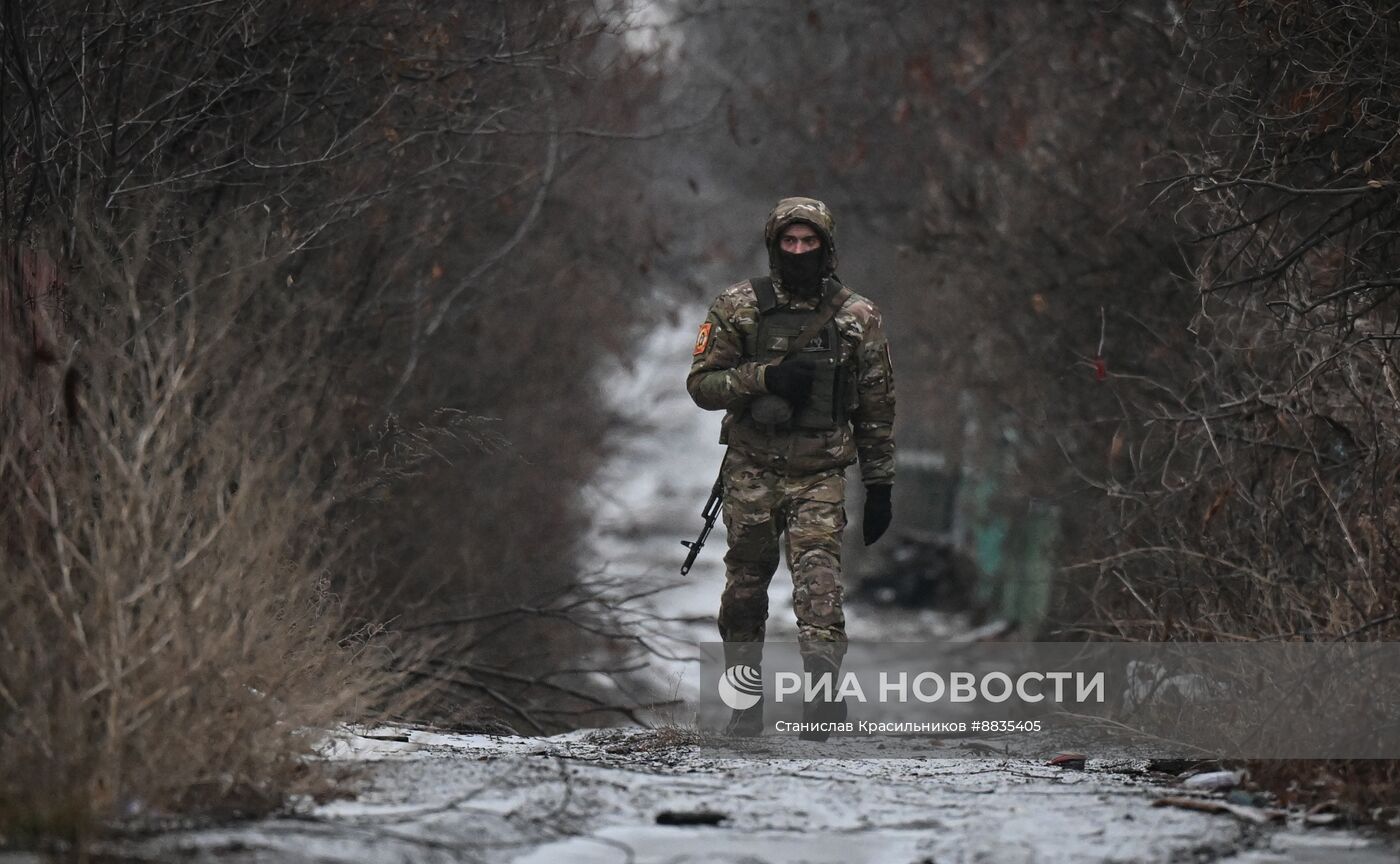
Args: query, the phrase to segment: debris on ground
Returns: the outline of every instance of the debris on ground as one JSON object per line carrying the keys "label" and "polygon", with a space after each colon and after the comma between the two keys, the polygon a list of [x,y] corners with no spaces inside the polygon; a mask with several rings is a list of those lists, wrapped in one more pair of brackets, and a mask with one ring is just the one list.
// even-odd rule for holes
{"label": "debris on ground", "polygon": [[659,812],[655,819],[656,824],[673,826],[718,825],[729,817],[725,814],[708,810],[686,811],[672,811],[668,810]]}
{"label": "debris on ground", "polygon": [[1236,805],[1223,800],[1187,797],[1167,797],[1153,801],[1152,807],[1172,807],[1208,813],[1231,815],[1242,821],[1257,825],[1286,820],[1286,811]]}
{"label": "debris on ground", "polygon": [[1051,759],[1047,764],[1053,766],[1074,770],[1084,770],[1086,762],[1086,755],[1081,753],[1071,752],[1062,752]]}
{"label": "debris on ground", "polygon": [[998,619],[967,631],[959,636],[955,641],[978,642],[992,642],[1001,641],[1016,631],[1018,624],[1012,621]]}
{"label": "debris on ground", "polygon": [[1183,780],[1182,785],[1189,789],[1209,791],[1221,791],[1234,788],[1240,785],[1243,779],[1242,775],[1238,772],[1232,771],[1215,771],[1196,774]]}
{"label": "debris on ground", "polygon": [[1147,771],[1176,775],[1181,775],[1199,768],[1202,764],[1200,760],[1179,758],[1153,758],[1148,760],[1146,767]]}
{"label": "debris on ground", "polygon": [[1343,811],[1338,802],[1334,801],[1326,801],[1315,805],[1308,809],[1303,820],[1306,825],[1313,827],[1330,827],[1345,824],[1349,821],[1348,814]]}
{"label": "debris on ground", "polygon": [[1271,803],[1270,799],[1266,794],[1259,792],[1247,791],[1243,789],[1234,789],[1225,794],[1225,800],[1230,803],[1243,806],[1263,807]]}

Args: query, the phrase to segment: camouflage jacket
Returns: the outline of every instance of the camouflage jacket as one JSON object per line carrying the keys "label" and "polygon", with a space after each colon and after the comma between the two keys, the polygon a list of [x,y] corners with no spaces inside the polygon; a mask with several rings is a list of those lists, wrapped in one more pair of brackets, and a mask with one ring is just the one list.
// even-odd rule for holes
{"label": "camouflage jacket", "polygon": [[[841,343],[841,364],[853,366],[858,390],[846,424],[832,431],[770,430],[750,419],[747,409],[752,398],[765,393],[762,364],[745,355],[745,346],[755,344],[759,312],[757,299],[749,280],[727,287],[713,303],[700,333],[687,381],[687,390],[699,408],[726,411],[721,441],[773,465],[786,474],[804,474],[844,467],[859,459],[862,480],[866,485],[893,483],[895,396],[892,365],[879,311],[869,300],[853,292],[834,317]],[[774,285],[780,306],[791,300],[779,283]],[[813,308],[813,302],[796,302],[792,309]]]}

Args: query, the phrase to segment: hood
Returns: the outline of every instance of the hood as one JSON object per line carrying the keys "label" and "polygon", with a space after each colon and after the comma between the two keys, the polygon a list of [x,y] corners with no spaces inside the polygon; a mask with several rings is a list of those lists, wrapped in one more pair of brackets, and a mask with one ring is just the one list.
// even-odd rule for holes
{"label": "hood", "polygon": [[822,237],[825,260],[825,272],[830,275],[837,267],[837,256],[834,234],[835,224],[830,209],[822,202],[813,198],[799,197],[788,197],[779,201],[769,214],[764,230],[764,237],[769,256],[770,269],[776,277],[777,271],[777,241],[782,230],[794,222],[803,222],[811,225]]}

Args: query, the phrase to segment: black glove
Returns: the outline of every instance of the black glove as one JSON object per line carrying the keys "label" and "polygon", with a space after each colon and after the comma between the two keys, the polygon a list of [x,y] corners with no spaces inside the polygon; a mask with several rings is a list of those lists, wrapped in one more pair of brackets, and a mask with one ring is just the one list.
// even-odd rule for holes
{"label": "black glove", "polygon": [[781,397],[791,404],[794,410],[798,410],[810,400],[812,386],[815,374],[815,364],[812,360],[799,358],[786,360],[778,365],[767,367],[764,373],[764,382],[768,391]]}
{"label": "black glove", "polygon": [[892,506],[891,501],[892,485],[888,484],[867,486],[862,524],[864,544],[868,546],[879,540],[889,527],[892,517]]}

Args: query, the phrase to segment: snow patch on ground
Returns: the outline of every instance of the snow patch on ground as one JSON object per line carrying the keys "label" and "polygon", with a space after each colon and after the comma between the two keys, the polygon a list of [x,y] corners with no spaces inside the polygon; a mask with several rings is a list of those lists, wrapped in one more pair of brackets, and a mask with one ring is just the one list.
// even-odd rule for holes
{"label": "snow patch on ground", "polygon": [[[1022,759],[883,759],[800,758],[802,743],[792,742],[791,757],[735,759],[700,745],[684,730],[603,729],[544,738],[464,735],[393,726],[337,732],[326,746],[339,762],[361,760],[368,774],[357,799],[310,806],[279,819],[220,829],[167,834],[100,850],[143,860],[379,862],[421,861],[546,862],[771,862],[1131,862],[1208,861],[1226,857],[1246,863],[1397,860],[1393,850],[1354,834],[1303,828],[1296,817],[1286,828],[1257,828],[1226,817],[1150,805],[1167,791],[1146,777],[1118,773],[1105,767],[1076,772]],[[656,824],[661,812],[723,814],[715,826]],[[407,738],[387,742],[363,735]]]}

